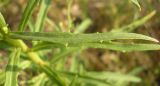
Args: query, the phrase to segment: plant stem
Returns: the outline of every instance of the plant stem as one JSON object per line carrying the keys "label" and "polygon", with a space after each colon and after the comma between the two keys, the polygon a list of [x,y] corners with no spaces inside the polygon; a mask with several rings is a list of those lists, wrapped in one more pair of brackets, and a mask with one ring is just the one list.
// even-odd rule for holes
{"label": "plant stem", "polygon": [[42,59],[41,60],[37,53],[30,51],[30,50],[26,44],[21,40],[17,39],[11,39],[6,37],[5,41],[14,46],[19,47],[21,48],[23,52],[27,52],[27,54],[29,58],[30,59],[35,63],[41,66],[46,65],[46,61],[45,63]]}

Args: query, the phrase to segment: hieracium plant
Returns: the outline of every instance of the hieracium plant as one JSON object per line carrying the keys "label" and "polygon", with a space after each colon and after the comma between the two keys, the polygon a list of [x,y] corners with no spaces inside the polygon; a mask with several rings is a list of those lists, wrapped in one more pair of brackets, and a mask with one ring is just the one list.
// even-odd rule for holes
{"label": "hieracium plant", "polygon": [[[128,33],[139,26],[143,24],[153,16],[156,12],[154,11],[149,14],[143,18],[135,21],[132,23],[121,28],[116,29],[110,32],[100,33],[89,33],[87,34],[83,33],[86,28],[92,21],[87,20],[82,23],[78,28],[75,28],[74,32],[71,32],[71,29],[74,27],[72,19],[70,14],[71,10],[71,5],[74,0],[68,0],[68,8],[67,12],[68,18],[68,25],[66,33],[59,30],[55,32],[43,32],[44,28],[44,23],[47,18],[46,14],[48,13],[48,9],[51,2],[51,0],[28,0],[28,3],[25,9],[17,31],[11,31],[9,27],[2,14],[0,14],[0,45],[1,49],[7,50],[10,54],[7,66],[5,71],[0,71],[0,84],[6,86],[18,86],[20,82],[26,84],[26,86],[126,86],[130,82],[136,83],[141,81],[141,79],[133,75],[128,74],[124,74],[109,72],[105,72],[87,71],[84,67],[82,63],[76,59],[80,52],[85,49],[90,48],[100,48],[118,51],[126,52],[137,51],[156,50],[160,50],[160,45],[158,44],[158,40],[148,36],[135,33]],[[30,77],[28,81],[19,81],[18,76],[26,69],[28,69],[36,74]],[[41,3],[41,4],[36,23],[31,25],[30,20],[33,11],[36,6]],[[65,58],[68,54],[73,52],[77,52],[73,54],[72,63],[69,69],[64,69],[66,60]],[[60,51],[52,56],[52,58],[48,59],[44,58],[48,56],[46,52],[51,52],[57,49]],[[137,43],[133,41],[132,43],[129,42],[125,43],[118,40],[145,40]],[[139,3],[135,0],[130,0],[134,3],[141,9]],[[27,26],[29,26],[29,30],[27,33],[26,30]],[[24,41],[29,41],[32,43],[28,44]]]}

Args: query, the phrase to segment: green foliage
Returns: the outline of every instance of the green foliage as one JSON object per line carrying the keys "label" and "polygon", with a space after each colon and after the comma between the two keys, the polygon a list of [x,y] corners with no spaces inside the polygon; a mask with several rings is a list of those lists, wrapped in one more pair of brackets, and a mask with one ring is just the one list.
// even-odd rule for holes
{"label": "green foliage", "polygon": [[1,71],[0,72],[0,85],[2,85],[5,81],[5,72]]}
{"label": "green foliage", "polygon": [[60,33],[40,33],[24,32],[13,32],[8,35],[11,38],[19,39],[30,40],[37,40],[50,42],[62,44],[75,44],[79,45],[77,44],[90,43],[96,43],[100,42],[98,43],[108,42],[114,40],[134,39],[149,40],[147,41],[159,42],[156,39],[146,36],[134,33],[129,33],[119,32],[115,32],[101,33],[97,33],[85,34],[81,34],[65,33],[61,32],[63,33],[58,32]]}
{"label": "green foliage", "polygon": [[141,7],[138,1],[139,0],[131,0],[139,9],[141,12]]}
{"label": "green foliage", "polygon": [[48,76],[48,78],[49,76],[52,81],[57,83],[58,85],[59,86],[67,86],[64,80],[64,78],[60,77],[58,73],[57,74],[55,70],[51,70],[50,67],[46,66],[41,68],[43,69],[41,70],[45,70],[44,71]]}
{"label": "green foliage", "polygon": [[[124,27],[114,29],[110,32],[96,33],[84,33],[87,28],[92,24],[92,20],[89,18],[85,18],[78,26],[74,25],[73,19],[71,13],[71,8],[74,1],[72,0],[68,0],[67,7],[67,31],[63,32],[59,30],[59,32],[43,32],[45,23],[47,18],[50,23],[52,23],[47,17],[48,10],[52,0],[28,0],[28,2],[19,25],[17,32],[9,31],[9,29],[2,14],[0,12],[0,49],[4,49],[10,53],[11,50],[13,52],[9,58],[8,64],[5,72],[0,70],[0,84],[4,84],[4,86],[18,86],[17,78],[20,71],[25,71],[25,69],[28,69],[36,75],[32,76],[28,76],[30,80],[24,81],[28,86],[127,86],[130,82],[134,83],[138,83],[142,80],[140,78],[130,74],[125,74],[114,72],[104,72],[90,71],[86,69],[83,63],[79,58],[82,51],[88,48],[100,48],[104,49],[120,51],[125,52],[137,51],[156,50],[160,50],[160,46],[157,39],[145,35],[134,33],[132,33],[136,28],[142,25],[150,19],[156,14],[156,11],[153,11],[149,14],[142,18],[135,21],[128,25],[122,26]],[[41,3],[39,13],[38,11],[38,16],[33,24],[32,14],[34,10],[38,3]],[[70,65],[69,64],[70,68],[66,68],[67,58],[66,58],[70,53],[72,61]],[[133,3],[141,9],[140,5],[137,0],[131,0]],[[25,32],[27,24],[29,27],[30,32]],[[30,44],[24,42],[23,40],[31,41]],[[85,4],[88,2],[84,1],[82,2]],[[20,60],[20,55],[23,57]],[[61,29],[64,29],[62,25]],[[49,52],[52,55],[48,55]],[[45,58],[50,57],[52,58]]]}
{"label": "green foliage", "polygon": [[39,0],[29,0],[27,5],[24,11],[22,19],[19,25],[18,31],[23,31],[27,28],[25,28],[27,25],[28,21],[32,14],[33,10],[37,4],[38,4]]}
{"label": "green foliage", "polygon": [[7,66],[6,69],[6,74],[5,85],[3,86],[18,86],[18,80],[17,80],[19,72],[19,67],[20,55],[21,51],[18,47],[18,49],[15,49],[11,55]]}
{"label": "green foliage", "polygon": [[140,43],[142,44],[132,43],[128,43],[114,42],[114,40],[120,40],[131,39],[133,40],[138,39],[151,41],[155,42],[159,42],[156,39],[146,36],[134,33],[127,33],[119,32],[101,33],[86,34],[82,34],[64,33],[41,33],[23,32],[12,32],[14,33],[10,33],[9,36],[11,38],[21,39],[28,40],[36,40],[50,42],[52,43],[48,43],[39,45],[42,49],[43,46],[48,47],[83,47],[100,48],[112,49],[110,50],[128,51],[135,51],[152,50],[156,50],[160,49],[160,46],[157,44],[148,44]]}
{"label": "green foliage", "polygon": [[2,28],[2,27],[7,25],[2,14],[0,12],[0,28]]}
{"label": "green foliage", "polygon": [[49,6],[51,2],[51,0],[42,0],[40,11],[38,15],[36,24],[35,25],[35,32],[37,32],[42,31],[42,30],[46,16]]}
{"label": "green foliage", "polygon": [[132,32],[133,31],[138,27],[142,25],[150,19],[156,14],[156,11],[153,11],[144,17],[135,21],[128,25],[126,25],[123,27],[117,29],[113,29],[112,32]]}
{"label": "green foliage", "polygon": [[[136,82],[136,83],[141,81],[140,79],[131,75],[117,73],[105,72],[88,72],[84,74],[75,73],[69,72],[61,72],[64,74],[68,76],[73,77],[78,76],[79,78],[78,77],[77,82],[83,82],[85,86],[89,85],[87,84],[92,84],[92,86],[107,86],[105,85],[110,86],[116,86],[117,83],[124,82],[126,83],[129,82]],[[116,83],[112,83],[112,82],[116,82]]]}

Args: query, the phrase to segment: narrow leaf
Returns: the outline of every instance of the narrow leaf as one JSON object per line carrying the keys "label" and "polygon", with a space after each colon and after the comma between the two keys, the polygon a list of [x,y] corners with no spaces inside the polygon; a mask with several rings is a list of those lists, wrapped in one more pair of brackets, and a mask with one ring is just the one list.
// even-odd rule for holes
{"label": "narrow leaf", "polygon": [[9,60],[6,70],[6,76],[5,85],[3,86],[18,86],[18,81],[17,80],[18,76],[18,72],[19,68],[18,70],[19,63],[19,59],[21,58],[19,58],[21,50],[18,48],[14,50],[9,59]]}
{"label": "narrow leaf", "polygon": [[47,12],[48,12],[48,9],[51,2],[51,0],[42,0],[41,5],[40,12],[39,12],[35,26],[35,32],[38,32],[42,30],[45,20]]}
{"label": "narrow leaf", "polygon": [[78,75],[75,75],[75,76],[71,82],[69,86],[75,86],[76,80],[78,79]]}
{"label": "narrow leaf", "polygon": [[84,19],[86,20],[82,21],[82,23],[76,27],[75,31],[73,32],[76,33],[81,33],[85,31],[92,23],[91,19]]}
{"label": "narrow leaf", "polygon": [[110,82],[114,82],[115,83],[121,81],[129,82],[133,82],[136,83],[141,81],[141,79],[135,76],[127,74],[116,73],[108,72],[88,72],[84,74],[83,75],[78,73],[69,72],[57,71],[59,72],[66,75],[72,77],[73,79],[76,75],[78,78],[77,80],[81,80],[83,83],[98,84],[106,84],[103,86],[112,86],[114,85]]}
{"label": "narrow leaf", "polygon": [[153,11],[151,12],[144,17],[135,21],[128,25],[122,26],[124,27],[118,28],[116,30],[116,28],[111,31],[114,32],[132,32],[133,31],[140,26],[144,24],[152,18],[156,13],[156,11]]}
{"label": "narrow leaf", "polygon": [[45,86],[45,83],[48,79],[44,73],[42,73],[38,75],[32,78],[32,79],[27,82],[27,83],[31,83],[30,86]]}
{"label": "narrow leaf", "polygon": [[3,16],[0,11],[0,28],[1,28],[7,25]]}
{"label": "narrow leaf", "polygon": [[99,79],[101,79],[108,80],[106,79],[115,81],[119,82],[118,81],[133,82],[140,82],[141,80],[141,79],[135,76],[127,74],[116,73],[110,72],[88,72],[86,75]]}
{"label": "narrow leaf", "polygon": [[64,80],[64,78],[60,77],[58,73],[54,70],[53,70],[48,66],[44,66],[40,68],[48,75],[48,76],[51,80],[58,84],[58,86],[67,86]]}
{"label": "narrow leaf", "polygon": [[3,37],[4,34],[8,34],[8,30],[7,25],[4,18],[2,14],[0,12],[0,41],[1,39],[2,41]]}
{"label": "narrow leaf", "polygon": [[5,80],[5,72],[0,70],[0,86],[3,84],[4,84]]}
{"label": "narrow leaf", "polygon": [[[55,63],[59,60],[72,53],[79,50],[79,48],[75,47],[77,48],[68,48],[65,50],[64,50],[61,52],[54,55],[54,58],[51,59],[51,63]],[[51,45],[50,48],[52,47]]]}
{"label": "narrow leaf", "polygon": [[[100,48],[113,50],[125,52],[138,51],[154,50],[160,50],[160,45],[158,44],[132,44],[118,43],[100,43],[102,44],[96,43],[87,43],[82,45],[85,46],[92,48]],[[79,46],[77,45],[71,45],[74,46]],[[80,46],[82,46],[81,44]]]}
{"label": "narrow leaf", "polygon": [[[32,51],[36,51],[41,50],[53,48],[64,48],[65,46],[61,44],[54,43],[46,42],[41,42],[43,43],[38,43],[38,44],[32,47]],[[0,44],[1,44],[1,43],[0,42]],[[52,47],[51,48],[51,46],[52,46]],[[1,47],[0,46],[0,48],[1,48]]]}
{"label": "narrow leaf", "polygon": [[[76,47],[91,48],[100,48],[113,50],[125,52],[138,51],[155,50],[160,50],[160,45],[158,44],[143,44],[145,43],[139,44],[132,44],[124,43],[120,43],[116,42],[118,43],[110,42],[104,42],[102,43],[88,43],[74,44],[68,44],[68,47]],[[54,62],[69,53],[80,49],[78,48],[73,48],[73,50],[69,51],[67,51],[61,54],[55,55],[56,59],[57,60],[53,61]],[[50,44],[46,46],[49,47],[46,49],[55,48],[54,43],[53,46],[51,42]],[[43,46],[45,46],[44,44]]]}
{"label": "narrow leaf", "polygon": [[129,39],[138,39],[151,41],[156,42],[157,42],[159,41],[155,39],[144,35],[133,33],[116,32],[100,33],[85,34],[81,34],[65,33],[41,33],[35,32],[37,33],[27,32],[13,32],[9,34],[9,37],[12,38],[28,40],[37,40],[50,42],[55,43],[63,44],[67,46],[69,44],[79,44],[88,43],[92,43],[99,42],[97,43],[107,42],[112,40]]}
{"label": "narrow leaf", "polygon": [[38,4],[39,0],[29,0],[23,14],[22,19],[19,25],[18,31],[24,31],[27,24],[29,20],[29,19],[32,14],[34,7]]}
{"label": "narrow leaf", "polygon": [[141,7],[138,1],[139,0],[131,0],[139,9],[141,12]]}

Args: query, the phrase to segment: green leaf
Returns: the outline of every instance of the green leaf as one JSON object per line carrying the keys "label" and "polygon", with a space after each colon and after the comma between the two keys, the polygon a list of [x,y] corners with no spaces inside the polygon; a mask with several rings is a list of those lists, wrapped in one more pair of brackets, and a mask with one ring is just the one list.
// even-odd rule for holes
{"label": "green leaf", "polygon": [[141,12],[141,7],[138,1],[139,0],[131,0],[139,9]]}
{"label": "green leaf", "polygon": [[68,24],[68,28],[67,28],[69,32],[70,32],[73,27],[73,20],[71,16],[71,7],[73,3],[73,0],[67,0],[67,16]]}
{"label": "green leaf", "polygon": [[[112,42],[105,42],[103,43],[85,43],[81,44],[83,43],[79,44],[69,44],[68,47],[80,47],[85,46],[82,48],[89,48],[87,47],[92,48],[100,48],[114,50],[125,52],[138,51],[154,50],[160,50],[160,45],[158,44],[143,44],[145,43],[137,44],[132,44],[134,43],[130,44],[126,43]],[[55,55],[55,57],[53,61],[53,63],[55,62],[62,57],[63,57],[72,52],[79,50],[81,48],[71,48],[71,50],[66,51],[59,54]],[[47,46],[47,49],[55,48],[55,44],[50,43],[50,44],[45,45]],[[45,46],[44,44],[43,46]]]}
{"label": "green leaf", "polygon": [[4,84],[5,80],[5,72],[0,70],[0,86],[3,84]]}
{"label": "green leaf", "polygon": [[[125,51],[137,51],[154,50],[158,50],[160,49],[160,45],[158,44],[147,44],[141,43],[137,44],[133,43],[128,43],[114,42],[110,42],[113,40],[136,39],[146,40],[150,41],[159,42],[156,39],[143,35],[138,34],[134,33],[125,33],[121,32],[119,33],[115,32],[105,33],[98,33],[86,34],[82,34],[64,33],[41,33],[23,32],[12,32],[14,33],[10,33],[9,36],[11,38],[23,39],[28,40],[38,40],[50,42],[50,43],[47,44],[47,47],[80,47],[84,48],[88,47],[95,48],[102,48],[114,50]],[[53,42],[53,46],[52,44]]]}
{"label": "green leaf", "polygon": [[1,28],[7,25],[3,16],[0,11],[0,28]]}
{"label": "green leaf", "polygon": [[75,86],[76,81],[78,77],[78,75],[75,75],[75,76],[71,82],[69,86]]}
{"label": "green leaf", "polygon": [[141,79],[132,75],[126,74],[117,73],[109,72],[89,72],[85,75],[89,76],[99,79],[107,80],[118,81],[116,82],[120,81],[131,82],[136,82],[136,83],[141,81]]}
{"label": "green leaf", "polygon": [[[104,43],[91,43],[75,44],[71,44],[67,46],[70,47],[78,47],[85,46],[84,49],[85,47],[96,48],[100,48],[114,50],[125,52],[126,50],[126,52],[135,51],[139,51],[154,50],[160,50],[160,45],[158,44],[142,44],[144,43],[140,44],[131,44],[121,43],[115,42],[117,43],[113,42],[108,42]],[[57,55],[55,55],[55,57],[53,61],[54,62],[55,62],[59,59],[67,55],[68,54],[73,52],[79,50],[79,48],[71,48],[71,51],[70,49],[69,47],[69,49],[67,52],[63,52]],[[48,46],[47,50],[49,48],[57,48],[57,46],[55,47],[55,44],[49,43],[50,44],[46,44],[47,48]],[[45,44],[43,45],[44,46],[45,46]],[[60,47],[62,47],[61,45]],[[65,47],[64,45],[63,47]]]}
{"label": "green leaf", "polygon": [[[66,57],[68,55],[79,50],[79,48],[75,47],[77,48],[67,48],[61,52],[59,53],[57,53],[53,56],[55,57],[51,59],[51,63],[55,63],[59,60]],[[50,48],[52,47],[51,45]]]}
{"label": "green leaf", "polygon": [[[138,51],[154,50],[160,50],[160,45],[158,44],[131,44],[119,43],[115,43],[111,42],[113,43],[100,43],[102,44],[96,43],[89,43],[83,44],[83,46],[87,46],[91,48],[100,48],[113,50],[125,52]],[[77,44],[76,46],[78,46]],[[80,46],[82,46],[81,44]]]}
{"label": "green leaf", "polygon": [[39,0],[29,0],[26,7],[22,17],[22,19],[19,25],[18,31],[24,31],[26,26],[28,22],[30,17],[32,14],[34,7],[38,4]]}
{"label": "green leaf", "polygon": [[34,77],[26,83],[31,84],[28,86],[45,86],[45,83],[48,79],[44,73],[42,73]]}
{"label": "green leaf", "polygon": [[84,84],[87,83],[99,83],[107,85],[107,86],[111,84],[109,81],[101,79],[96,78],[88,75],[84,75],[77,73],[70,72],[58,71],[58,72],[73,78],[76,76],[79,77],[76,79],[81,80]]}
{"label": "green leaf", "polygon": [[11,32],[8,36],[11,38],[21,39],[28,40],[37,40],[50,42],[55,43],[64,44],[66,46],[70,44],[74,44],[77,45],[75,44],[91,43],[100,43],[107,42],[113,40],[131,39],[138,39],[151,41],[156,42],[157,42],[159,41],[155,39],[144,35],[134,33],[130,33],[116,32],[100,33],[84,34],[80,34],[66,33],[60,32],[62,33],[44,33],[34,32],[36,33],[28,32]]}
{"label": "green leaf", "polygon": [[84,22],[83,20],[81,24],[77,26],[74,32],[75,33],[81,33],[85,31],[92,23],[91,19],[88,18],[84,20]]}
{"label": "green leaf", "polygon": [[8,30],[7,25],[4,18],[2,14],[0,12],[0,41],[3,37],[3,35],[8,34]]}
{"label": "green leaf", "polygon": [[0,49],[4,49],[5,50],[10,48],[12,47],[14,46],[12,46],[6,42],[4,41],[0,41]]}
{"label": "green leaf", "polygon": [[125,82],[130,82],[137,83],[141,81],[141,79],[135,76],[127,74],[116,73],[110,72],[87,72],[84,74],[75,73],[71,72],[66,72],[58,71],[61,73],[65,75],[69,76],[73,78],[76,76],[78,77],[77,80],[79,80],[85,84],[85,83],[94,84],[90,86],[103,86],[101,85],[106,86],[116,86],[114,85],[121,81],[122,83],[122,81]]}
{"label": "green leaf", "polygon": [[131,32],[138,28],[140,26],[144,24],[152,18],[156,13],[156,11],[153,11],[151,12],[144,17],[135,21],[128,25],[126,25],[120,28],[116,28],[111,31],[113,32]]}
{"label": "green leaf", "polygon": [[37,32],[42,31],[43,26],[45,21],[46,15],[48,11],[49,6],[51,2],[51,0],[42,0],[41,5],[40,11],[37,18],[35,26],[35,32]]}
{"label": "green leaf", "polygon": [[57,83],[58,85],[59,86],[67,86],[65,80],[64,82],[64,78],[60,77],[60,75],[54,70],[50,68],[52,67],[46,66],[42,66],[41,68],[48,76],[52,81]]}
{"label": "green leaf", "polygon": [[11,55],[9,59],[9,60],[6,70],[6,76],[5,85],[3,86],[18,86],[18,80],[17,82],[18,74],[19,68],[18,70],[19,66],[18,68],[19,64],[19,59],[21,58],[19,58],[21,51],[21,49],[20,48],[16,48]]}
{"label": "green leaf", "polygon": [[27,60],[20,62],[19,68],[22,70],[26,69],[30,67],[32,67],[32,65],[31,61]]}
{"label": "green leaf", "polygon": [[[65,46],[61,44],[54,43],[46,42],[41,42],[43,43],[38,43],[38,44],[32,47],[32,51],[36,51],[41,50],[53,48],[64,48]],[[52,47],[51,48],[51,46],[52,46]]]}
{"label": "green leaf", "polygon": [[33,32],[35,28],[34,25],[32,18],[30,18],[28,22],[28,26],[30,31]]}
{"label": "green leaf", "polygon": [[[70,47],[79,47],[84,46],[92,48],[100,48],[114,50],[121,51],[125,52],[124,51],[128,52],[133,51],[139,51],[154,50],[160,50],[160,45],[158,44],[129,44],[123,43],[125,44],[121,43],[118,43],[111,42],[107,43],[87,43],[76,45],[72,44],[67,46]],[[55,55],[54,61],[52,62],[55,62],[62,57],[66,56],[67,54],[73,52],[77,50],[79,50],[79,48],[73,48],[70,50],[66,51],[59,54]],[[53,44],[51,43],[48,45],[46,45],[48,48],[47,49],[55,48],[54,43]],[[44,46],[46,46],[44,45],[42,45]]]}

